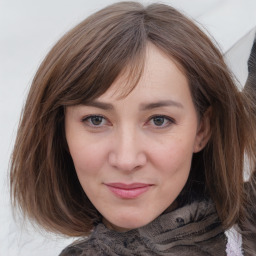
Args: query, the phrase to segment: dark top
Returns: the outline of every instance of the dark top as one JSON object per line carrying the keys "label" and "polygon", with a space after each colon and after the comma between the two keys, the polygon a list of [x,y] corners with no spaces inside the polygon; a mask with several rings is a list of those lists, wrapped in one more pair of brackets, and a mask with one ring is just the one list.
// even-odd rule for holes
{"label": "dark top", "polygon": [[215,255],[222,256],[226,255],[226,247],[227,241],[213,203],[205,200],[198,202],[194,202],[170,212],[164,213],[146,226],[123,233],[107,229],[103,223],[99,223],[88,238],[82,239],[74,243],[63,250],[60,256],[85,256],[90,255],[109,256],[118,255],[127,256],[136,255],[145,256],[176,255],[181,256],[185,255],[194,256],[206,256]]}

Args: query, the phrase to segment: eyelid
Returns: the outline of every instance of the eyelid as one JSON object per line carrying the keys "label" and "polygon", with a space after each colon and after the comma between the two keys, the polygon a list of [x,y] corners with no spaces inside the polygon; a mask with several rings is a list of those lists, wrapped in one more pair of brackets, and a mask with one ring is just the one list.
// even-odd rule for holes
{"label": "eyelid", "polygon": [[105,116],[104,116],[100,114],[89,114],[87,115],[82,117],[81,120],[82,121],[84,121],[92,117],[101,117],[105,119],[106,119]]}
{"label": "eyelid", "polygon": [[152,120],[154,119],[152,118],[158,118],[156,117],[165,118],[168,122],[169,123],[163,126],[155,126],[157,125],[153,126],[157,128],[157,129],[166,128],[173,124],[177,124],[176,123],[175,119],[169,116],[160,114],[157,114],[153,115],[149,117],[147,122],[145,123],[147,124]]}
{"label": "eyelid", "polygon": [[94,125],[92,124],[88,121],[90,118],[97,117],[103,118],[108,124],[109,122],[109,120],[104,116],[100,114],[91,114],[84,116],[81,120],[81,122],[85,124],[87,126],[93,128],[101,128],[105,126],[106,126],[106,124],[100,125]]}

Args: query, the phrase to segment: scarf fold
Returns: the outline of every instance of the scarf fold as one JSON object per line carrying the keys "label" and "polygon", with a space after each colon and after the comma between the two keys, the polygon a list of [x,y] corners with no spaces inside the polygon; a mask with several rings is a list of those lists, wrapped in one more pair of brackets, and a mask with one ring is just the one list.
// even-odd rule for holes
{"label": "scarf fold", "polygon": [[190,204],[170,212],[164,213],[146,226],[128,231],[122,233],[107,229],[103,223],[98,224],[95,228],[90,237],[81,241],[77,242],[64,250],[60,256],[85,256],[89,255],[120,256],[129,256],[133,255],[144,256],[169,256],[176,255],[183,256],[187,255],[192,256],[209,256],[213,255],[224,256],[226,248],[227,241],[213,203],[210,201],[201,201]]}

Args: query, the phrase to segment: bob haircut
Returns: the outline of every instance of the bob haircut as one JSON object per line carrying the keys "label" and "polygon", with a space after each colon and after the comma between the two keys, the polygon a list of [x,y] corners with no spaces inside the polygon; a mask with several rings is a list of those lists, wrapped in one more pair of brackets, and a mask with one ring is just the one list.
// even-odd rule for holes
{"label": "bob haircut", "polygon": [[153,4],[146,7],[137,2],[121,2],[107,7],[90,16],[61,38],[45,58],[35,76],[21,118],[11,162],[11,194],[14,206],[19,207],[25,215],[48,230],[72,236],[83,236],[89,234],[95,222],[99,221],[101,217],[84,192],[80,184],[66,143],[64,121],[66,107],[85,103],[94,99],[105,93],[120,75],[127,74],[127,84],[120,89],[120,96],[125,97],[136,85],[143,71],[147,44],[151,43],[175,61],[187,78],[194,104],[200,119],[204,116],[206,110],[211,107],[211,137],[205,148],[193,156],[191,171],[188,181],[179,198],[180,204],[189,202],[188,195],[195,191],[210,197],[214,201],[219,216],[225,228],[230,227],[240,219],[249,200],[245,195],[243,175],[245,153],[254,166],[255,160],[255,132],[253,120],[249,116],[251,109],[245,94],[241,93],[236,87],[220,52],[206,35],[189,19],[172,7],[162,4]]}

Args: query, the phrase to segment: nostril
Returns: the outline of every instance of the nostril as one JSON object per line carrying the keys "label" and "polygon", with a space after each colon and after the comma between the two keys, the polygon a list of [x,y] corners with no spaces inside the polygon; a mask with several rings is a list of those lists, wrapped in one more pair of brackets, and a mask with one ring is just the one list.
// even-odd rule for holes
{"label": "nostril", "polygon": [[138,170],[146,164],[147,160],[147,158],[145,154],[141,152],[136,152],[136,150],[132,151],[128,151],[130,152],[124,151],[113,151],[109,153],[108,158],[109,164],[113,167],[119,169],[117,170],[129,171],[133,171]]}

